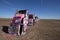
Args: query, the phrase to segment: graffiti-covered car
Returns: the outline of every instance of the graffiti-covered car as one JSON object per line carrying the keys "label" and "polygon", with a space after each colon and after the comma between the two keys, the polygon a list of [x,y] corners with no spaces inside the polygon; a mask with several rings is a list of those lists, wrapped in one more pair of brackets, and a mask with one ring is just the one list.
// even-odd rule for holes
{"label": "graffiti-covered car", "polygon": [[35,22],[37,22],[39,20],[37,16],[35,16]]}
{"label": "graffiti-covered car", "polygon": [[15,15],[12,19],[10,23],[10,26],[8,32],[9,30],[9,34],[15,34],[20,35],[24,32],[26,31],[28,22],[28,14],[27,16],[28,11],[26,10],[18,10]]}
{"label": "graffiti-covered car", "polygon": [[29,14],[28,17],[28,25],[34,25],[34,22],[35,18],[34,14]]}

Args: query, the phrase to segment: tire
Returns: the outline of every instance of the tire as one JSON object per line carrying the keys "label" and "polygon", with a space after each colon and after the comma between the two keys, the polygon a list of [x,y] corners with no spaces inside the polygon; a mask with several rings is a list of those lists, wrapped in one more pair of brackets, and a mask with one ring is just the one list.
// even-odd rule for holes
{"label": "tire", "polygon": [[20,36],[22,34],[23,30],[23,25],[21,25],[20,30]]}
{"label": "tire", "polygon": [[35,24],[35,20],[33,20],[33,26]]}

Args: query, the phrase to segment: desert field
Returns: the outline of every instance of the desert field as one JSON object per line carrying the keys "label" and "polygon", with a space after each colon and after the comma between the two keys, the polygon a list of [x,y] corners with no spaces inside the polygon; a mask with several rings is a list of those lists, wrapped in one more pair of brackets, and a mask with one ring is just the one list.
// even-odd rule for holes
{"label": "desert field", "polygon": [[[3,31],[4,26],[5,27],[8,28],[9,27],[9,23],[11,19],[4,19],[0,18],[0,40],[60,40],[60,20],[53,20],[52,19],[50,20],[45,19],[47,20],[43,19],[42,19],[37,22],[36,22],[34,26],[28,26],[27,32],[26,35],[22,35],[18,37],[19,36],[11,36],[7,33]],[[7,30],[6,28],[5,30]]]}

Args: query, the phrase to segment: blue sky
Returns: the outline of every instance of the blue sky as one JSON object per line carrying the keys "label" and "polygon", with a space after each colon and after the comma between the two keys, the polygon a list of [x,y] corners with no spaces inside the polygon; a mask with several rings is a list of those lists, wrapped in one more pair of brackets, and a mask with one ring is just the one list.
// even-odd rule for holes
{"label": "blue sky", "polygon": [[39,17],[39,18],[44,19],[60,19],[60,0],[0,0],[0,17],[5,18],[11,18],[15,15],[17,8],[18,10],[25,9],[29,9],[29,13],[33,13]]}

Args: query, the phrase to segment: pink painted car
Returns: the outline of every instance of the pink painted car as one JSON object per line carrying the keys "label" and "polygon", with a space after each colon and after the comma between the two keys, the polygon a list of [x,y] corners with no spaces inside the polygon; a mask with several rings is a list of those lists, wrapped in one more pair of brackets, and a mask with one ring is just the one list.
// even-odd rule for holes
{"label": "pink painted car", "polygon": [[9,32],[9,34],[15,34],[19,35],[24,34],[26,33],[28,21],[28,14],[27,16],[28,11],[26,10],[21,10],[17,11],[15,15],[12,19],[10,23],[10,26],[8,30]]}

